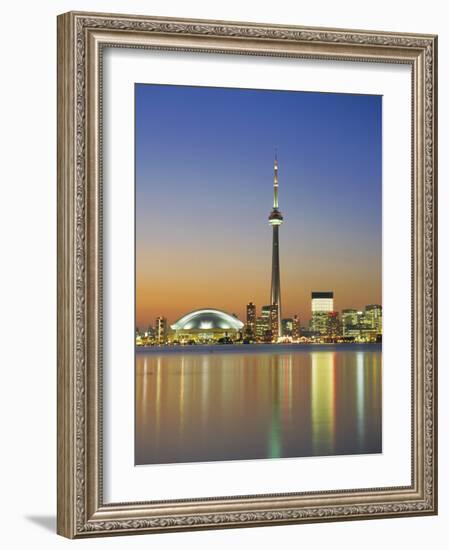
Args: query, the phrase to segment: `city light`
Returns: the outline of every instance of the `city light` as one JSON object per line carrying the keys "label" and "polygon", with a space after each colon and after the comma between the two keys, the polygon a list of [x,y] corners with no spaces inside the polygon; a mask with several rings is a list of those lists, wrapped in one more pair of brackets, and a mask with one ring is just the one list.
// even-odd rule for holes
{"label": "city light", "polygon": [[154,327],[148,327],[143,331],[136,330],[136,346],[223,344],[297,344],[380,343],[382,339],[382,306],[378,304],[367,304],[364,310],[352,309],[344,309],[340,312],[336,311],[311,311],[309,322],[302,325],[298,316],[281,319],[282,335],[277,337],[278,331],[276,314],[277,310],[276,306],[268,305],[262,306],[258,315],[257,307],[252,301],[246,305],[246,321],[243,322],[236,317],[216,309],[211,308],[188,313],[168,328],[167,319],[161,316],[156,319]]}

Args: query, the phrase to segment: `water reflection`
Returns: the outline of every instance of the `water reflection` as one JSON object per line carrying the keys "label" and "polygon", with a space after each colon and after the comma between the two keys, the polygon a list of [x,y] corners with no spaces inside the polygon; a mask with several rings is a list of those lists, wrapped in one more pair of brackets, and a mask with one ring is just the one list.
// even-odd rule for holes
{"label": "water reflection", "polygon": [[312,430],[313,455],[334,454],[335,422],[335,353],[325,352],[311,352],[312,372],[311,392]]}
{"label": "water reflection", "polygon": [[136,358],[136,464],[186,462],[327,455],[381,452],[381,349],[379,345],[341,346],[283,346],[232,348],[204,348],[185,351],[137,351]]}
{"label": "water reflection", "polygon": [[360,445],[363,446],[365,434],[365,401],[364,358],[363,353],[358,352],[356,356],[356,384],[357,392],[356,401],[357,405],[356,409],[357,427],[357,434]]}

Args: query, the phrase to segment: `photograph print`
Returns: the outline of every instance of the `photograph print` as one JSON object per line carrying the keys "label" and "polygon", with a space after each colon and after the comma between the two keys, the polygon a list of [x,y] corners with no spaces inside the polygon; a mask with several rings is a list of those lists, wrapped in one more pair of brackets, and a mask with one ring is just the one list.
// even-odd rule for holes
{"label": "photograph print", "polygon": [[375,95],[143,84],[135,84],[135,465],[373,454],[382,452],[382,96]]}

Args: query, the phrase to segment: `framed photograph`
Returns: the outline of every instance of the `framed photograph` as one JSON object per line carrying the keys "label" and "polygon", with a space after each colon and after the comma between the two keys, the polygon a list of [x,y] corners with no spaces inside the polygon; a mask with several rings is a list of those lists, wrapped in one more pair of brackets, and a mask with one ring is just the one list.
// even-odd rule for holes
{"label": "framed photograph", "polygon": [[428,35],[72,12],[58,16],[58,533],[69,538],[169,531],[437,514],[436,269],[437,37]]}

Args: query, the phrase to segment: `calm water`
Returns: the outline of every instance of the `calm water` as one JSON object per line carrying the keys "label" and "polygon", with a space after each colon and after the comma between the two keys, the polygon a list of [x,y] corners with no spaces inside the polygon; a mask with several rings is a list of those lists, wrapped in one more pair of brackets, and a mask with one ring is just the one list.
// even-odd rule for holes
{"label": "calm water", "polygon": [[291,345],[287,346],[262,346],[190,348],[186,350],[137,350],[136,355],[136,464],[187,462],[348,454],[377,453],[382,452],[381,420],[382,373],[380,345]]}

